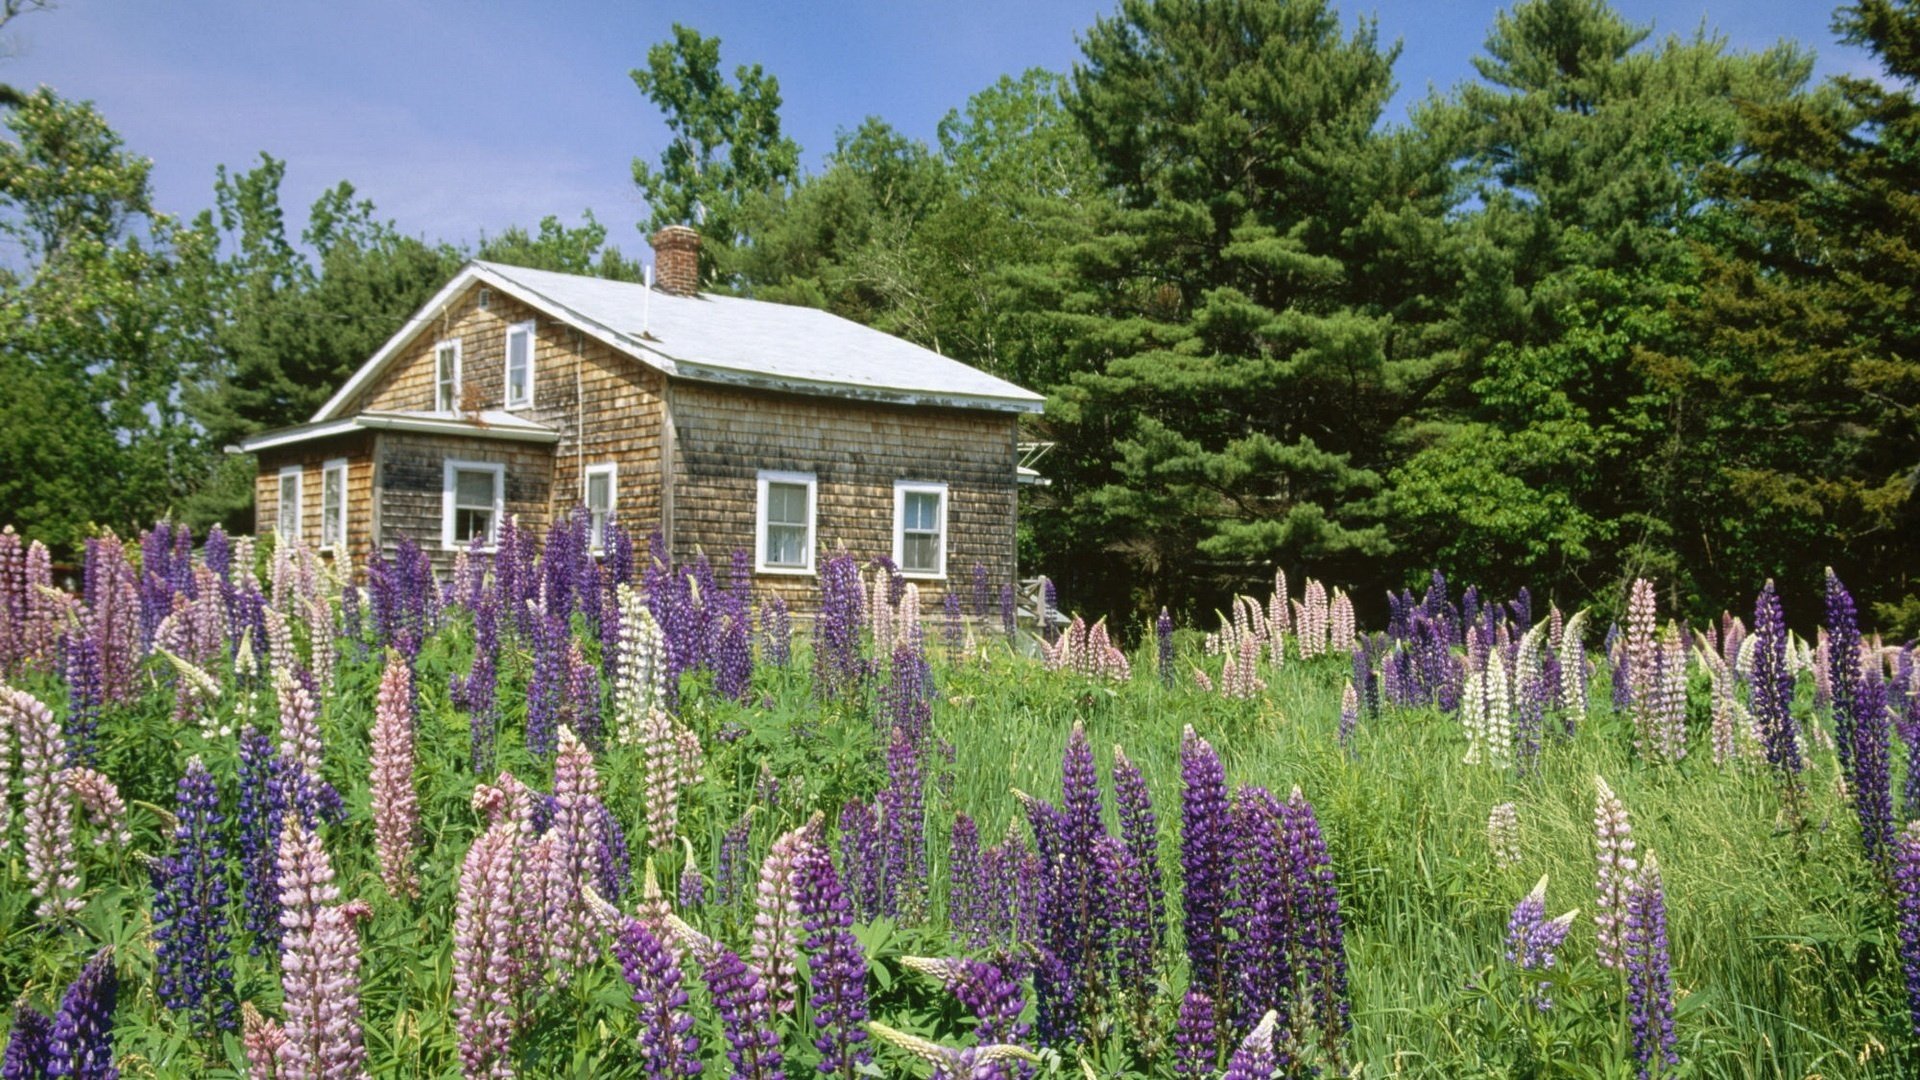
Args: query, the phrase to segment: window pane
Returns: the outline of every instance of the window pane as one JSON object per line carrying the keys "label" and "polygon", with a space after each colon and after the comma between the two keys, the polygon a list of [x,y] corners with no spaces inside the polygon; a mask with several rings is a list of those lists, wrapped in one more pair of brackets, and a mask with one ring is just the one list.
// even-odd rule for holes
{"label": "window pane", "polygon": [[507,397],[510,402],[524,401],[527,396],[527,383],[530,335],[523,331],[509,331],[507,340],[508,356],[507,379]]}
{"label": "window pane", "polygon": [[902,569],[907,571],[928,572],[936,572],[940,569],[938,559],[938,534],[917,533],[908,535],[904,538],[902,554]]}
{"label": "window pane", "polygon": [[603,473],[590,474],[587,483],[587,506],[592,510],[603,513],[609,506],[610,475]]}
{"label": "window pane", "polygon": [[464,507],[478,507],[491,508],[495,498],[494,482],[496,474],[489,471],[459,470],[456,474],[456,505]]}
{"label": "window pane", "polygon": [[904,527],[909,530],[928,531],[937,531],[940,494],[930,492],[907,492],[904,502]]}
{"label": "window pane", "polygon": [[491,524],[492,520],[491,510],[461,508],[456,510],[454,518],[454,536],[457,542],[465,543],[477,537],[484,545],[492,542]]}
{"label": "window pane", "polygon": [[802,484],[780,483],[769,483],[767,500],[768,504],[767,520],[771,523],[800,526],[803,533],[807,521],[806,510],[807,487]]}
{"label": "window pane", "polygon": [[807,541],[805,526],[769,524],[766,549],[768,565],[791,566],[805,566]]}

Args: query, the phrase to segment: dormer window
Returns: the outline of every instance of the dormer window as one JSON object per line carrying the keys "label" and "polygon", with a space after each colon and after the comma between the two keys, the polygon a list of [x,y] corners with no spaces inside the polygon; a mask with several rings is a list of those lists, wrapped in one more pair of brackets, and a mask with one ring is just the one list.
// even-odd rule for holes
{"label": "dormer window", "polygon": [[506,336],[505,407],[511,409],[530,406],[533,402],[534,358],[534,322],[528,321],[509,325]]}
{"label": "dormer window", "polygon": [[458,412],[461,396],[461,345],[459,339],[438,342],[435,347],[435,411],[449,413]]}

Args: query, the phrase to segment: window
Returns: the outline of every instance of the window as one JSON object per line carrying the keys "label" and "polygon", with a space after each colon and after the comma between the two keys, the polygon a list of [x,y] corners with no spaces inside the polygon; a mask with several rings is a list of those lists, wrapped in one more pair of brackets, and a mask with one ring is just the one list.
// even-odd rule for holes
{"label": "window", "polygon": [[443,495],[443,547],[463,550],[476,540],[481,547],[490,549],[494,546],[500,521],[504,512],[504,464],[458,461],[450,460],[445,463]]}
{"label": "window", "polygon": [[509,409],[530,406],[533,400],[534,357],[534,322],[528,321],[508,326],[506,340],[505,407]]}
{"label": "window", "polygon": [[438,342],[435,347],[435,411],[450,413],[459,411],[461,395],[461,343],[457,340]]}
{"label": "window", "polygon": [[945,574],[945,517],[947,490],[946,484],[899,481],[894,486],[894,532],[893,559],[903,575],[913,577],[943,578]]}
{"label": "window", "polygon": [[323,485],[320,547],[344,552],[347,538],[347,488],[348,466],[345,459],[333,459],[324,463],[322,473]]}
{"label": "window", "polygon": [[613,462],[588,467],[585,471],[585,485],[584,500],[589,514],[590,550],[600,552],[604,545],[605,529],[615,510],[617,497],[617,467]]}
{"label": "window", "polygon": [[290,542],[299,538],[301,517],[302,466],[284,466],[279,472],[276,532],[282,542]]}
{"label": "window", "polygon": [[765,471],[758,475],[758,504],[756,538],[756,568],[759,572],[806,574],[813,573],[814,526],[816,503],[816,482],[813,474]]}

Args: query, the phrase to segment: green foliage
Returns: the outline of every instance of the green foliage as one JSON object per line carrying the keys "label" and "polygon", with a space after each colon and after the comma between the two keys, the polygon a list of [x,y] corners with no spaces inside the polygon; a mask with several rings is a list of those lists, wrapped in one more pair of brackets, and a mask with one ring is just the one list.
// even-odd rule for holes
{"label": "green foliage", "polygon": [[739,215],[746,199],[781,190],[798,171],[799,146],[781,133],[778,112],[781,102],[778,81],[756,65],[739,65],[730,84],[720,71],[720,41],[676,23],[672,42],[662,42],[649,49],[646,66],[630,72],[635,85],[664,113],[672,136],[656,168],[637,158],[633,163],[633,179],[653,209],[649,230],[672,224],[695,224],[702,232],[701,280],[709,280],[744,234]]}

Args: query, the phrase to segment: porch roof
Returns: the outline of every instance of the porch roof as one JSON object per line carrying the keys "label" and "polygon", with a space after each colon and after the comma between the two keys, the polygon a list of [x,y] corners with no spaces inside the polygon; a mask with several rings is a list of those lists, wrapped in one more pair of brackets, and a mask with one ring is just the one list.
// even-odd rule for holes
{"label": "porch roof", "polygon": [[412,411],[379,411],[369,410],[352,416],[260,432],[241,440],[237,446],[228,447],[229,452],[253,452],[314,441],[362,430],[384,430],[546,444],[557,443],[561,435],[553,427],[507,412],[489,409],[475,415]]}

